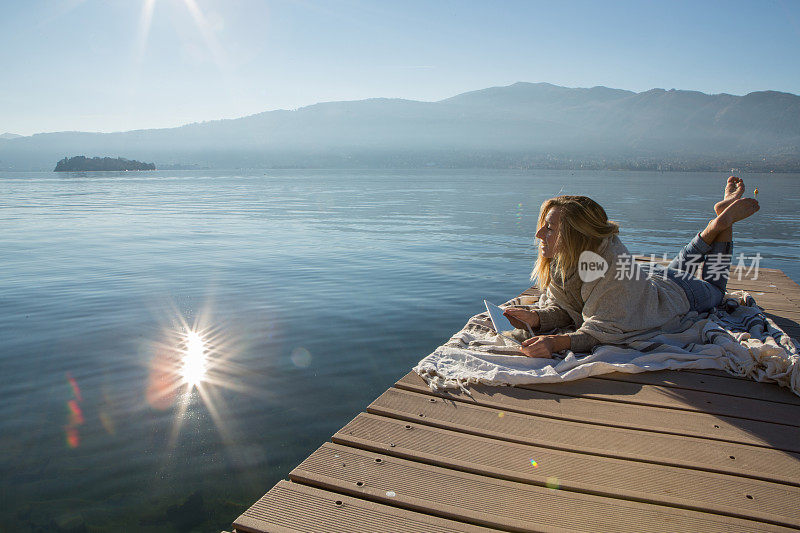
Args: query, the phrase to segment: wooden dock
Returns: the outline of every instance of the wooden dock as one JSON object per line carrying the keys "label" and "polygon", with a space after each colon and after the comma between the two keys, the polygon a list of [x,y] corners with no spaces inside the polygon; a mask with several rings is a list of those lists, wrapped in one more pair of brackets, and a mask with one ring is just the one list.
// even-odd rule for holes
{"label": "wooden dock", "polygon": [[[775,384],[759,383],[715,371],[666,371],[639,374],[610,374],[562,384],[545,384],[520,387],[470,386],[471,397],[461,392],[432,393],[421,378],[411,371],[292,471],[232,524],[235,532],[352,532],[615,531],[725,532],[800,531],[800,397]],[[800,338],[800,287],[779,270],[759,269],[758,279],[738,279],[734,270],[728,288],[748,290],[774,321],[794,338]]]}

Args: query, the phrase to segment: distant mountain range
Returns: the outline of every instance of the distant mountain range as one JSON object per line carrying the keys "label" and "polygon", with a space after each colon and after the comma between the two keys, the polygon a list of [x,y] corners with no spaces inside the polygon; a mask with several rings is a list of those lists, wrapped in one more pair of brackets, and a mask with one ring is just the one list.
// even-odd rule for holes
{"label": "distant mountain range", "polygon": [[236,119],[191,124],[176,128],[102,134],[77,132],[48,133],[0,140],[0,169],[50,170],[60,158],[76,155],[124,157],[155,162],[157,167],[194,164],[212,168],[283,167],[478,167],[647,168],[729,170],[732,166],[757,170],[800,170],[800,96],[772,91],[755,92],[742,96],[723,94],[710,95],[695,91],[655,89],[639,93],[603,87],[567,88],[545,83],[521,83],[469,92],[436,102],[382,98],[317,104],[291,111],[271,111]]}

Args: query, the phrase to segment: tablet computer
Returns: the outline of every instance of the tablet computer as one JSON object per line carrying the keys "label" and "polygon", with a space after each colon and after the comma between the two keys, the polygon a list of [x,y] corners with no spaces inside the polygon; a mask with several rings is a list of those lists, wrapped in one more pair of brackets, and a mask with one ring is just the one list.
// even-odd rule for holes
{"label": "tablet computer", "polygon": [[503,310],[499,307],[485,300],[483,300],[493,325],[496,332],[504,338],[517,345],[522,345],[519,341],[510,336],[510,332],[515,329],[508,319],[508,318],[503,315]]}

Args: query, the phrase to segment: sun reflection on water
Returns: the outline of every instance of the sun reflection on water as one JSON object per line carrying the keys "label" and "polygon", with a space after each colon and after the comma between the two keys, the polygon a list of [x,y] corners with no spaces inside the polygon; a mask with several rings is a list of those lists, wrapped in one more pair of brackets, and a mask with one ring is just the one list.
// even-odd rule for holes
{"label": "sun reflection on water", "polygon": [[232,426],[234,419],[227,408],[224,390],[258,396],[259,391],[251,389],[247,384],[247,377],[252,373],[247,367],[236,362],[242,347],[242,341],[236,335],[236,328],[230,324],[217,322],[211,319],[210,311],[204,310],[191,324],[173,309],[170,319],[171,325],[164,328],[161,340],[152,344],[152,355],[149,362],[149,375],[145,391],[145,397],[150,407],[161,411],[173,410],[173,423],[168,439],[168,447],[178,446],[182,427],[187,420],[207,413],[227,449],[235,432]]}
{"label": "sun reflection on water", "polygon": [[191,388],[196,387],[203,381],[206,373],[206,349],[204,341],[198,332],[194,331],[190,331],[186,334],[185,343],[185,349],[182,358],[181,375],[183,382]]}

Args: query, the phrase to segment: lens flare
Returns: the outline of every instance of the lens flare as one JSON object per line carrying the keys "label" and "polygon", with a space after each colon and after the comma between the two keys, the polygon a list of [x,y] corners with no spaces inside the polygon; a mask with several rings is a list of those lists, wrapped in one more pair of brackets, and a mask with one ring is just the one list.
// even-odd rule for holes
{"label": "lens flare", "polygon": [[68,402],[68,406],[70,413],[69,417],[71,426],[75,426],[83,424],[85,421],[83,414],[79,406],[77,401],[73,399]]}
{"label": "lens flare", "polygon": [[67,443],[70,448],[77,448],[80,444],[80,436],[78,427],[86,422],[79,404],[82,399],[81,392],[76,380],[72,377],[71,373],[67,372],[66,377],[75,398],[68,400],[67,404],[68,416],[67,423],[64,427]]}
{"label": "lens flare", "polygon": [[71,373],[67,372],[66,376],[69,383],[72,389],[73,394],[78,401],[82,401],[82,397],[81,392],[76,380],[72,377]]}
{"label": "lens flare", "polygon": [[195,387],[202,382],[206,372],[206,364],[205,343],[199,334],[194,331],[189,331],[186,336],[185,345],[186,346],[182,360],[181,375],[185,383],[191,387]]}
{"label": "lens flare", "polygon": [[104,411],[100,411],[98,415],[102,425],[109,435],[115,435],[115,427],[114,420],[108,412]]}
{"label": "lens flare", "polygon": [[312,359],[312,355],[306,348],[302,347],[296,347],[292,352],[290,356],[290,360],[296,367],[301,368],[307,368],[311,363]]}
{"label": "lens flare", "polygon": [[80,439],[79,434],[77,429],[73,427],[65,427],[66,436],[66,440],[67,444],[70,448],[77,448],[80,444]]}

